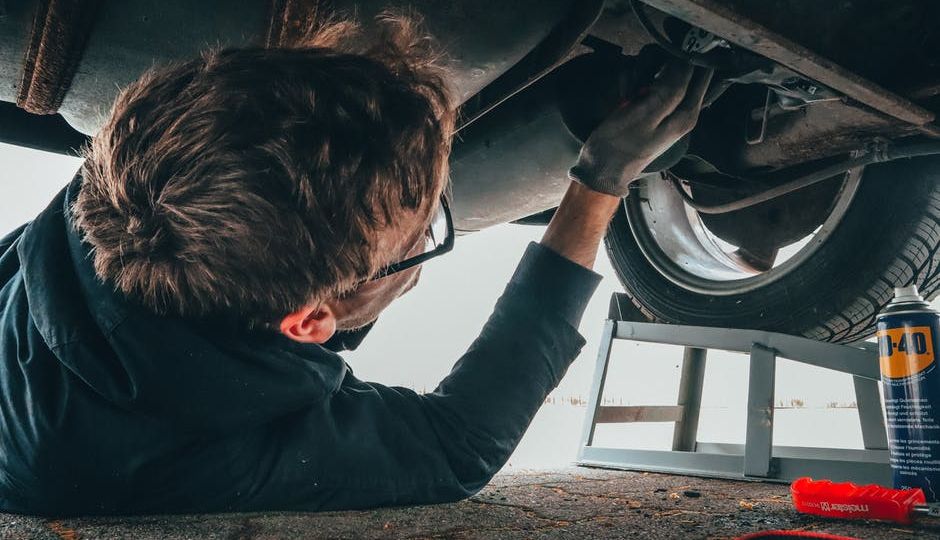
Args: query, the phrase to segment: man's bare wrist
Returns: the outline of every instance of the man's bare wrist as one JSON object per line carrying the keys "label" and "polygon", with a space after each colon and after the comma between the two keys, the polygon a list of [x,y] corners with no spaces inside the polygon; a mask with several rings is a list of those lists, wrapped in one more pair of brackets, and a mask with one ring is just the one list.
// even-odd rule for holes
{"label": "man's bare wrist", "polygon": [[622,199],[617,195],[609,194],[595,190],[590,187],[581,183],[573,183],[570,187],[563,202],[567,202],[569,207],[583,207],[584,210],[591,209],[590,215],[596,217],[599,223],[606,220],[600,216],[607,213],[606,210],[610,210],[610,215],[619,205]]}
{"label": "man's bare wrist", "polygon": [[592,268],[599,244],[605,233],[610,220],[621,202],[620,197],[595,191],[588,187],[577,183],[572,183],[557,210],[542,240],[542,244],[570,260],[587,268]]}

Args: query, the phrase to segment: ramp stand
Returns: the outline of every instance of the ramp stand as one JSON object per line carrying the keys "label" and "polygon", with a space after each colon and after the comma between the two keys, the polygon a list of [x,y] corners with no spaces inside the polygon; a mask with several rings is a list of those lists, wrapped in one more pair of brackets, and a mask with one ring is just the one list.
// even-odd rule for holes
{"label": "ramp stand", "polygon": [[[639,318],[637,313],[623,315],[624,306],[630,307],[629,301],[615,294],[611,302],[611,314],[605,324],[584,426],[578,464],[597,467],[674,473],[714,477],[786,482],[802,476],[885,485],[891,485],[892,479],[888,458],[886,430],[879,395],[880,373],[875,344],[837,345],[773,332],[632,322],[623,318]],[[853,378],[864,449],[845,449],[773,446],[773,435],[775,366],[777,357],[851,374]],[[612,346],[615,339],[685,346],[676,406],[601,406]],[[707,353],[708,349],[735,351],[749,354],[750,371],[747,393],[746,444],[703,443],[696,441]],[[598,423],[629,423],[634,422],[675,422],[672,450],[647,450],[599,447],[593,444],[595,429]]]}

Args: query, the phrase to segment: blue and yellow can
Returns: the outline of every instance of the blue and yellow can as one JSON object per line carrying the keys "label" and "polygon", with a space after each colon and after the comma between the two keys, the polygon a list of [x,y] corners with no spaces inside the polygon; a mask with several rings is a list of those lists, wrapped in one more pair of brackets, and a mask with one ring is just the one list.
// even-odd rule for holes
{"label": "blue and yellow can", "polygon": [[918,293],[916,286],[895,288],[895,297],[877,318],[877,335],[887,421],[890,461],[896,488],[922,488],[929,502],[940,501],[940,378],[936,358],[940,328],[940,317]]}

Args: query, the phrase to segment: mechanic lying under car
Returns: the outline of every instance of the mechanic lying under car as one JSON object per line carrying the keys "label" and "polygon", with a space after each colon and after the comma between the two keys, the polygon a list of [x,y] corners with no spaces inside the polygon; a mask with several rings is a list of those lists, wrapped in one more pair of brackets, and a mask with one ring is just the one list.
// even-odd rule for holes
{"label": "mechanic lying under car", "polygon": [[589,138],[571,175],[574,180],[540,243],[530,245],[479,337],[433,393],[425,394],[358,380],[336,351],[355,347],[385,307],[416,284],[422,263],[453,245],[453,229],[446,201],[447,163],[454,118],[443,71],[435,67],[433,46],[406,18],[383,17],[379,39],[351,39],[351,22],[322,27],[295,48],[218,50],[183,64],[156,68],[122,92],[75,178],[40,215],[0,242],[0,510],[54,515],[344,509],[452,501],[478,492],[506,461],[549,391],[555,387],[585,342],[575,329],[600,277],[590,270],[610,217],[643,167],[694,126],[711,75],[682,65],[667,65],[646,96],[614,112]]}

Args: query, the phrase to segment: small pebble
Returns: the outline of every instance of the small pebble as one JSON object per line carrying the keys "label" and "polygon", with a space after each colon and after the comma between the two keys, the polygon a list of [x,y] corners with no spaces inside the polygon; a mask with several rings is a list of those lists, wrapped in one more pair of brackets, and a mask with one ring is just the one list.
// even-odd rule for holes
{"label": "small pebble", "polygon": [[701,497],[701,493],[697,491],[691,490],[687,490],[683,491],[683,495],[690,498],[697,498]]}

